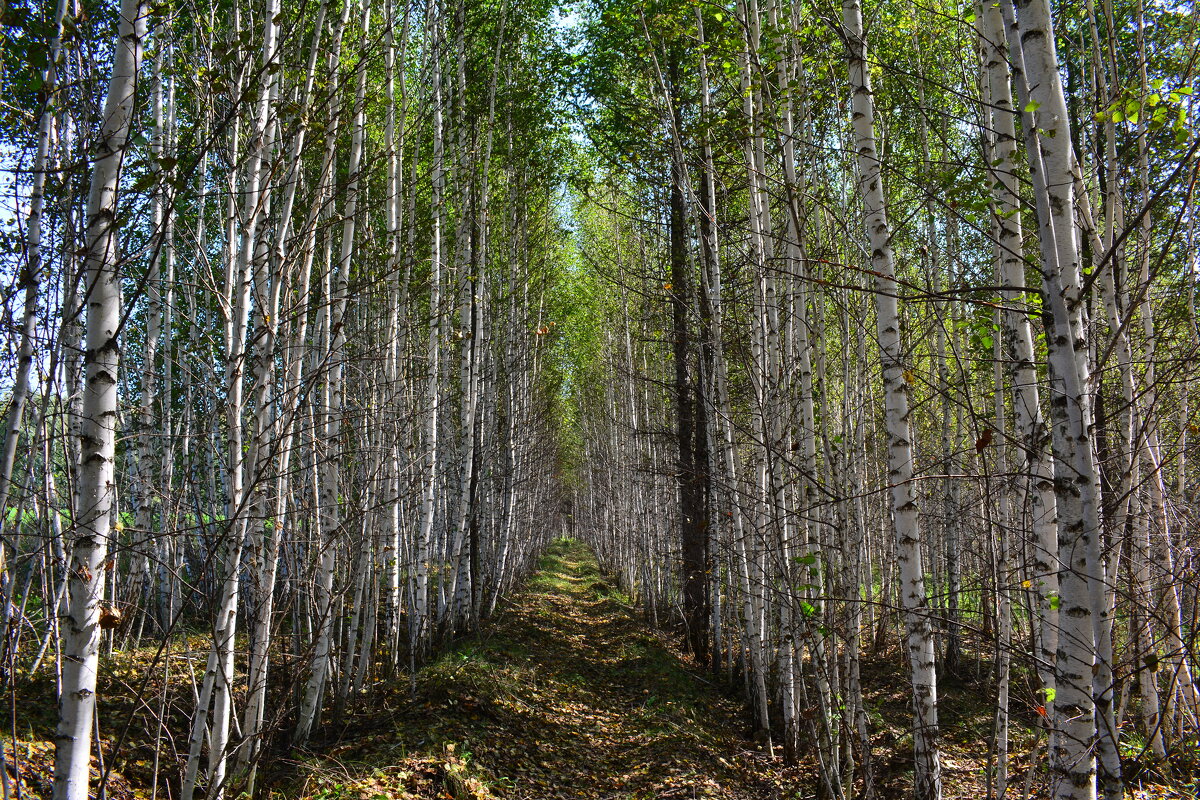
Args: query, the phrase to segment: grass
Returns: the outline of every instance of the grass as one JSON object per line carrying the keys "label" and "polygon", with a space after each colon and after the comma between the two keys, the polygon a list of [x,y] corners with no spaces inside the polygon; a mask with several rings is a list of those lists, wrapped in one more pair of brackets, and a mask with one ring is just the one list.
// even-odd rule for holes
{"label": "grass", "polygon": [[[415,675],[378,683],[336,723],[325,721],[310,752],[273,758],[262,769],[260,786],[280,800],[556,799],[638,800],[703,797],[741,799],[814,797],[814,764],[785,769],[749,740],[746,709],[697,671],[666,634],[647,627],[629,599],[600,570],[591,551],[576,541],[558,540],[542,557],[539,570],[506,607],[477,634],[457,642]],[[106,790],[110,800],[149,797],[155,740],[162,730],[162,777],[173,775],[185,743],[193,701],[188,672],[201,669],[208,637],[197,635],[172,641],[170,682],[164,685],[160,666],[150,673],[143,704],[136,699],[153,647],[106,656],[101,673],[101,714],[106,760],[117,768]],[[969,650],[958,674],[941,676],[940,709],[946,800],[984,797],[984,766],[992,725],[992,688],[987,654]],[[901,652],[895,644],[863,663],[863,681],[871,727],[877,797],[903,797],[911,792],[911,691]],[[7,741],[7,755],[21,758],[27,798],[49,792],[56,712],[50,702],[23,702],[26,697],[51,698],[52,682],[45,669],[37,679],[22,685],[15,711],[18,747]],[[1014,786],[1022,783],[1031,761],[1036,699],[1027,682],[1014,674],[1010,768]],[[1132,798],[1188,797],[1176,774],[1176,790],[1162,790],[1151,763],[1141,764],[1137,738],[1126,732]],[[132,714],[135,722],[119,753],[114,753],[117,722]],[[161,730],[154,717],[160,698],[165,698],[166,724]]]}
{"label": "grass", "polygon": [[708,797],[747,800],[777,796],[774,771],[754,745],[743,738],[744,708],[693,673],[669,641],[637,620],[626,597],[602,575],[591,552],[575,541],[559,540],[543,556],[539,570],[499,618],[478,635],[462,642],[419,673],[414,697],[392,694],[375,713],[357,718],[350,727],[358,733],[305,765],[306,780],[276,783],[284,795],[311,800],[330,798],[334,787],[345,796],[370,800],[381,795],[396,798],[610,798],[614,800]]}

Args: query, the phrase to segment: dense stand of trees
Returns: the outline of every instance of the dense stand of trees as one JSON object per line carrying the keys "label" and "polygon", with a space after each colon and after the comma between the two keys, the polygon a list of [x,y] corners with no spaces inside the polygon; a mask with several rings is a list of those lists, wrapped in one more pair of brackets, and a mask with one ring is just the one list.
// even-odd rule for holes
{"label": "dense stand of trees", "polygon": [[[1122,797],[1127,759],[1179,778],[1197,748],[1196,464],[1197,270],[1197,17],[1181,4],[1118,0],[1052,8],[1048,0],[955,5],[749,0],[712,4],[591,0],[565,16],[545,0],[219,0],[210,4],[20,0],[4,4],[2,143],[13,217],[2,230],[7,408],[0,472],[0,666],[14,700],[52,673],[59,703],[54,794],[82,800],[106,777],[94,764],[97,677],[113,650],[148,649],[151,671],[190,686],[187,715],[157,699],[162,727],[183,725],[156,756],[153,781],[185,799],[262,792],[257,768],[269,754],[309,744],[373,680],[408,676],[445,641],[485,619],[549,539],[567,529],[588,540],[658,625],[677,625],[692,657],[743,687],[767,749],[816,763],[823,796],[872,796],[874,724],[864,701],[864,664],[895,648],[911,681],[913,788],[918,799],[940,797],[939,676],[986,667],[995,715],[986,776],[992,796]],[[1048,770],[1009,775],[1010,712],[1034,723]]]}
{"label": "dense stand of trees", "polygon": [[[543,331],[560,238],[558,167],[565,139],[544,109],[557,101],[545,74],[547,5],[514,3],[243,2],[159,5],[127,0],[118,6],[65,1],[6,7],[6,36],[45,67],[39,78],[7,62],[5,92],[30,115],[5,121],[22,220],[6,234],[6,262],[26,296],[7,341],[17,359],[3,452],[3,680],[24,703],[37,674],[55,674],[60,707],[54,792],[60,798],[87,798],[94,731],[124,722],[96,717],[97,672],[110,650],[149,647],[149,672],[192,671],[194,706],[154,775],[177,796],[215,798],[253,790],[263,756],[307,741],[371,680],[413,670],[443,641],[485,618],[557,530],[562,486],[555,480],[558,367]],[[165,726],[182,724],[161,706]]]}
{"label": "dense stand of trees", "polygon": [[[918,798],[940,797],[939,676],[986,668],[995,712],[987,780],[992,795],[1069,797],[1123,797],[1122,761],[1187,773],[1197,743],[1195,506],[1196,245],[1196,16],[1171,4],[1005,2],[958,6],[741,0],[728,4],[594,2],[584,18],[589,46],[577,72],[588,99],[586,125],[600,165],[579,201],[582,246],[611,324],[596,327],[602,346],[579,366],[595,377],[579,391],[585,458],[575,511],[601,555],[657,620],[679,624],[694,656],[744,684],[761,734],[787,758],[815,758],[824,797],[872,794],[872,728],[862,680],[863,664],[898,645],[911,680],[914,791]],[[1009,775],[1010,712],[1044,729],[1032,758],[1049,764],[1044,774]]]}

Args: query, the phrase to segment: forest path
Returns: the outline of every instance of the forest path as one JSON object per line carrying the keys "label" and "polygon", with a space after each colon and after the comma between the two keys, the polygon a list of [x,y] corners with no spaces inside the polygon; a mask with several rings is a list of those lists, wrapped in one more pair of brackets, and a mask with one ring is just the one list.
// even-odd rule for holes
{"label": "forest path", "polygon": [[688,669],[663,636],[641,623],[599,571],[594,555],[578,542],[559,541],[544,556],[540,570],[483,633],[461,643],[418,675],[416,697],[394,697],[367,716],[347,720],[340,744],[308,765],[302,795],[329,800],[346,797],[479,798],[646,800],[653,798],[727,798],[734,800],[781,797],[770,765],[756,747],[740,735],[747,728],[743,708]]}

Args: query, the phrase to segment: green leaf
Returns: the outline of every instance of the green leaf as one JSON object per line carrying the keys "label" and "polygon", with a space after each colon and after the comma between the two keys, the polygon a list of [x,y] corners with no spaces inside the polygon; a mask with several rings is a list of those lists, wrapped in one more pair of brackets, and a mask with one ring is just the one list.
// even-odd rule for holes
{"label": "green leaf", "polygon": [[1031,100],[1030,102],[1025,105],[1024,110],[1025,113],[1033,113],[1040,107],[1040,103]]}

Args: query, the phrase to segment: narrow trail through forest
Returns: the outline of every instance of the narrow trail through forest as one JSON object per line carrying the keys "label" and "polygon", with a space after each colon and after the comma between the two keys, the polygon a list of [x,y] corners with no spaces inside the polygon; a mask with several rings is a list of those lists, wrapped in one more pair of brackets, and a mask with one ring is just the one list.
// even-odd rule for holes
{"label": "narrow trail through forest", "polygon": [[416,697],[400,696],[344,723],[342,742],[304,766],[309,776],[300,784],[303,796],[327,799],[346,797],[560,798],[619,799],[712,797],[734,800],[781,797],[779,777],[757,745],[746,739],[743,707],[688,668],[663,635],[648,628],[600,573],[593,554],[580,543],[560,540],[543,558],[540,569],[502,615],[418,674]]}

